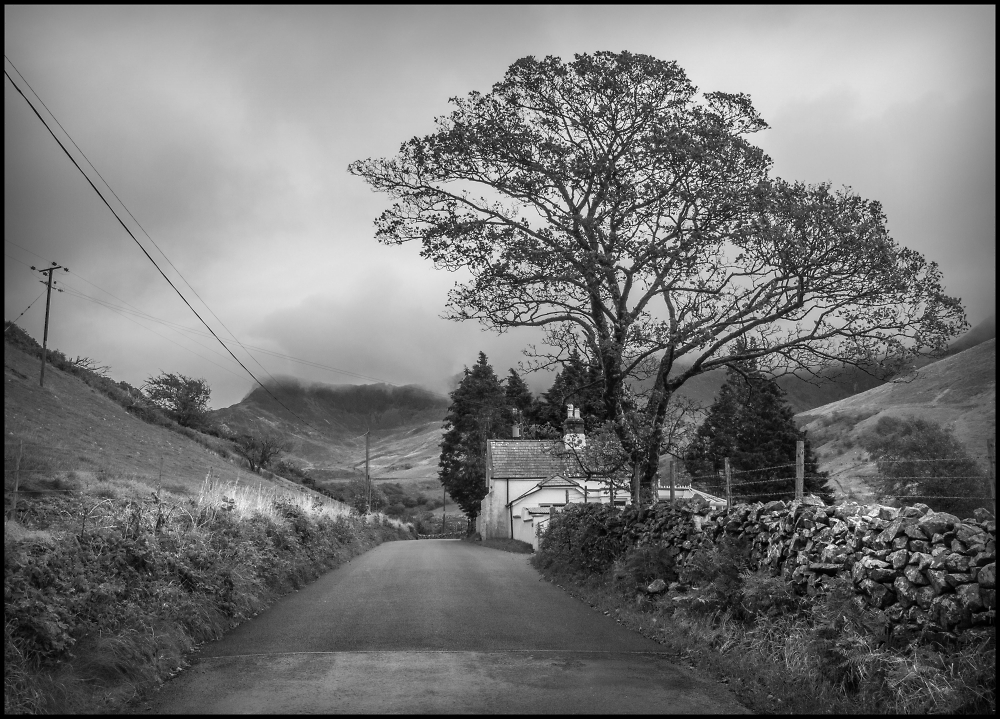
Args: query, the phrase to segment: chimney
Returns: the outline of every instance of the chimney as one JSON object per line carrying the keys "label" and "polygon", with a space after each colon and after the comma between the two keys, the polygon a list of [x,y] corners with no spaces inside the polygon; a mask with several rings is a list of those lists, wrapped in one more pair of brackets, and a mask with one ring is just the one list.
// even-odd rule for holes
{"label": "chimney", "polygon": [[580,410],[571,404],[567,404],[567,415],[564,425],[564,442],[566,450],[573,449],[583,449],[586,444],[586,439],[584,431],[584,424],[580,415]]}
{"label": "chimney", "polygon": [[512,435],[513,439],[519,439],[521,435],[521,428],[519,424],[513,424],[512,429]]}

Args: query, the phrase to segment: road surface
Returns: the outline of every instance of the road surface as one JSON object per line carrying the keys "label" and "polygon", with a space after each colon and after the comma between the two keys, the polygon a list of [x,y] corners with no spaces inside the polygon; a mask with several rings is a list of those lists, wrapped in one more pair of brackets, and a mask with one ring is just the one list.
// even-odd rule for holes
{"label": "road surface", "polygon": [[327,574],[204,648],[190,668],[165,685],[150,701],[145,711],[160,713],[746,713],[725,688],[669,661],[656,643],[626,629],[542,579],[523,555],[497,551],[453,539],[388,542]]}

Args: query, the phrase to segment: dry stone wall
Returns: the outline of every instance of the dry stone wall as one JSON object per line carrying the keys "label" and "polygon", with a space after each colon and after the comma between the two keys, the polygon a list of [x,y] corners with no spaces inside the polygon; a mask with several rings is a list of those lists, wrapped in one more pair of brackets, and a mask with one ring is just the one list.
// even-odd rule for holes
{"label": "dry stone wall", "polygon": [[961,519],[948,513],[936,512],[923,503],[901,508],[849,503],[830,507],[814,496],[802,500],[734,506],[731,510],[715,510],[694,501],[675,507],[662,503],[641,511],[627,533],[634,544],[674,547],[678,569],[683,579],[685,564],[695,550],[711,547],[725,536],[749,549],[751,568],[765,568],[795,584],[801,593],[819,592],[826,577],[850,576],[856,590],[873,609],[881,611],[893,626],[912,631],[957,632],[995,624],[996,601],[995,518],[984,510],[977,510],[975,518]]}

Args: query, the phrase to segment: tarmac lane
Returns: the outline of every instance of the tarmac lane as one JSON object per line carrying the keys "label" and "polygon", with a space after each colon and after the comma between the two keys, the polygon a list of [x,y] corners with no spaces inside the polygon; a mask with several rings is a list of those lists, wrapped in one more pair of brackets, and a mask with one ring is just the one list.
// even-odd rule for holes
{"label": "tarmac lane", "polygon": [[169,682],[149,700],[148,713],[747,713],[726,688],[670,661],[657,643],[628,630],[543,580],[522,555],[487,549],[455,539],[387,542],[323,576],[202,649],[190,668]]}

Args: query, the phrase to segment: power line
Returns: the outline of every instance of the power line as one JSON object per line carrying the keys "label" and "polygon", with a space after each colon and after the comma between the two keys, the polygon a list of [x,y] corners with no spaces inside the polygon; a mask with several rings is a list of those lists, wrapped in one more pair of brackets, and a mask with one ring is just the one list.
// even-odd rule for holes
{"label": "power line", "polygon": [[9,325],[5,328],[4,333],[9,329],[15,325],[18,319],[26,313],[30,307],[44,294],[44,290],[25,308],[15,320],[11,321]]}
{"label": "power line", "polygon": [[[237,362],[275,401],[292,415],[314,430],[319,431],[281,402],[232,352],[218,336],[173,283],[138,240],[89,177],[82,169],[65,146],[55,134],[38,111],[5,70],[5,75],[14,87],[29,105],[38,118],[50,133],[60,147],[117,219],[121,225],[175,292],[216,339]],[[12,62],[4,56],[12,66],[17,71]]]}
{"label": "power line", "polygon": [[[230,373],[238,377],[243,376],[224,366],[217,363],[199,354],[193,350],[178,343],[168,337],[157,332],[123,313],[108,305],[102,305],[122,316],[122,317],[155,334],[183,349],[190,352],[201,359]],[[81,297],[96,302],[98,302],[86,296],[78,293],[78,291],[73,290],[69,292],[72,296]],[[217,355],[226,359],[224,355],[196,342],[200,346],[209,351]]]}
{"label": "power line", "polygon": [[[259,347],[247,344],[240,347],[252,349],[265,354],[349,376],[383,383],[393,386],[399,386],[398,384],[384,379],[338,368]],[[145,318],[175,329],[205,336],[210,336],[208,333],[155,317],[108,291],[104,289],[71,270],[69,274],[73,274],[97,289],[125,304],[141,316]],[[5,242],[47,261],[44,257],[5,238]],[[83,297],[99,303],[103,301],[83,295]],[[28,265],[5,253],[6,256],[22,264]],[[117,309],[128,312],[122,308]]]}
{"label": "power line", "polygon": [[198,293],[196,289],[192,286],[136,218],[93,164],[53,113],[8,57],[4,55],[6,59],[25,84],[42,105],[77,150],[84,158],[122,207],[168,263],[201,302],[230,335],[264,371],[269,373],[240,342],[236,336],[214,312]]}
{"label": "power line", "polygon": [[[185,350],[190,352],[201,359],[237,376],[242,376],[225,367],[214,362],[183,345],[129,317],[125,313],[137,315],[141,317],[164,325],[179,332],[178,327],[202,336],[211,336],[207,333],[180,326],[175,327],[174,324],[148,315],[132,305],[116,297],[118,299],[134,309],[131,311],[116,306],[111,303],[91,297],[85,294],[78,289],[64,282],[63,287],[70,295],[79,298],[84,299],[107,308],[115,312],[128,320]],[[202,348],[224,359],[229,359],[226,356],[205,345],[198,342],[192,338],[186,337]],[[96,288],[114,297],[114,295],[95,285],[71,270],[70,273],[75,275],[92,285]],[[12,259],[17,262],[27,265],[19,260],[5,253],[5,257]],[[45,259],[29,250],[25,250],[39,257]],[[10,242],[16,246],[21,247],[15,243]]]}
{"label": "power line", "polygon": [[[143,319],[156,320],[137,312],[130,312],[107,302],[88,296],[72,286],[64,284],[64,288],[71,296],[86,300],[110,310],[167,340],[188,351],[194,351],[176,342],[129,317],[128,315],[135,315]],[[199,342],[193,338],[180,335],[201,347],[225,360],[229,361],[229,357]],[[160,322],[169,328],[179,332],[176,328],[170,326],[166,323]],[[231,372],[227,367],[215,364],[221,368]],[[194,353],[198,356],[213,364],[210,360]],[[204,336],[209,336],[205,333],[198,333]],[[236,373],[232,373],[238,376],[243,376]]]}

